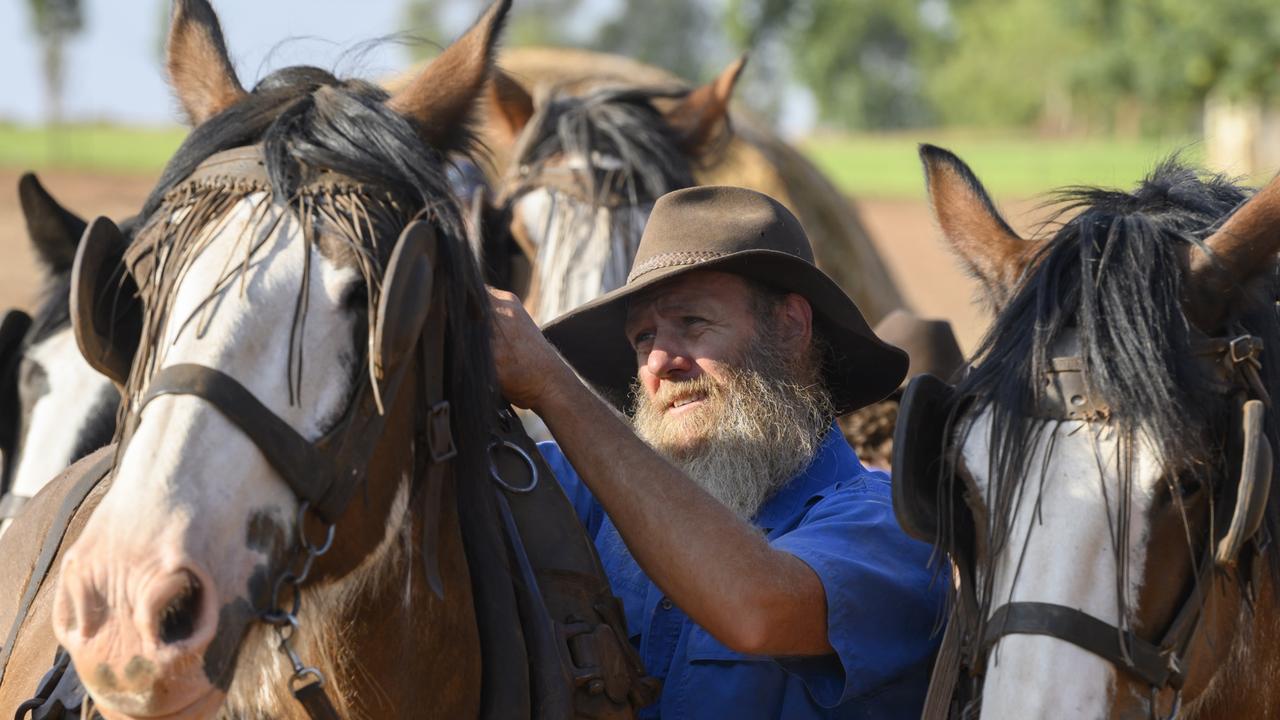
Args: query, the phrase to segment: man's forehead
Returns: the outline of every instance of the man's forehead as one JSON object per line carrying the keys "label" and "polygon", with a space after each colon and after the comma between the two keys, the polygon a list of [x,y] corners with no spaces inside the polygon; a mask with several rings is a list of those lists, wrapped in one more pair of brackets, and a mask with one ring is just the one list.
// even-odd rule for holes
{"label": "man's forehead", "polygon": [[627,317],[655,308],[663,309],[712,302],[723,302],[746,297],[749,293],[749,283],[738,275],[717,271],[699,270],[686,273],[643,290],[630,300],[627,306]]}

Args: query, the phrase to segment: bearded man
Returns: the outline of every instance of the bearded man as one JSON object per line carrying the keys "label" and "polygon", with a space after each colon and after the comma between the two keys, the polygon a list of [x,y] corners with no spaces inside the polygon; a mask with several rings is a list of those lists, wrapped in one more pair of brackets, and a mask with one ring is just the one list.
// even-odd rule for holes
{"label": "bearded man", "polygon": [[894,520],[887,476],[863,468],[833,421],[836,415],[873,403],[897,388],[908,366],[905,354],[876,338],[851,299],[813,264],[812,250],[798,221],[774,199],[742,188],[700,187],[668,193],[655,204],[627,284],[548,324],[542,335],[514,296],[494,290],[494,347],[500,383],[508,399],[541,415],[556,441],[540,447],[597,545],[614,592],[623,600],[629,632],[649,672],[663,681],[662,696],[641,718],[917,718],[921,712],[945,589],[928,566],[930,548],[904,536]]}

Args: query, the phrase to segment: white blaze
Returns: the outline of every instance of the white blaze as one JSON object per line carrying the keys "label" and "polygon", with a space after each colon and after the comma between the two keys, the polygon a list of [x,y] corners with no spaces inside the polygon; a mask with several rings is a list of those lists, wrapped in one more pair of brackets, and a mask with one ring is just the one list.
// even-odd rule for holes
{"label": "white blaze", "polygon": [[[1037,601],[1075,608],[1113,625],[1120,623],[1113,530],[1121,489],[1117,459],[1121,449],[1114,427],[1072,421],[1049,424],[1033,439],[1036,443],[1023,490],[1015,501],[1016,512],[1008,542],[994,565],[994,593],[989,612],[1009,602]],[[1035,635],[1007,635],[990,652],[982,702],[982,718],[989,720],[1013,718],[1108,718],[1116,674],[1110,663],[1072,644],[1057,639]],[[1148,512],[1162,472],[1140,432],[1134,447],[1129,515],[1128,575],[1124,588],[1127,608],[1135,608],[1146,561],[1146,541],[1149,533]],[[985,411],[977,417],[962,446],[964,462],[990,509],[988,467],[991,415]]]}
{"label": "white blaze", "polygon": [[[258,193],[240,202],[225,223],[215,224],[217,235],[194,260],[182,279],[159,344],[159,367],[189,362],[212,367],[239,381],[273,412],[310,440],[319,436],[345,407],[356,375],[355,313],[340,306],[344,291],[359,277],[354,269],[335,267],[327,258],[301,241],[299,224],[289,215],[273,228],[273,219],[282,212],[276,205],[264,214],[256,207],[263,197]],[[291,528],[297,501],[248,437],[207,402],[192,396],[161,396],[145,407],[139,427],[123,454],[113,486],[90,523],[110,522],[109,543],[118,544],[124,559],[143,547],[165,547],[169,554],[187,555],[206,567],[218,585],[219,604],[245,591],[245,582],[261,558],[245,544],[251,515],[262,512]],[[288,374],[291,327],[303,275],[305,252],[311,252],[308,306],[301,344],[303,375],[300,402],[290,404]],[[271,230],[243,277],[229,281],[218,302],[206,302],[229,270],[243,264],[246,244],[262,238],[262,227]],[[181,561],[176,556],[154,558],[161,566]]]}
{"label": "white blaze", "polygon": [[[36,399],[22,431],[21,455],[15,468],[10,492],[23,497],[32,497],[75,459],[73,455],[80,446],[82,436],[91,418],[102,412],[114,412],[119,395],[110,380],[90,367],[79,352],[72,329],[68,327],[45,338],[27,350],[23,362],[37,364],[45,376],[46,392]],[[0,534],[7,527],[8,521],[0,521]]]}
{"label": "white blaze", "polygon": [[652,208],[651,204],[613,208],[593,208],[588,204],[545,190],[536,190],[523,196],[517,203],[526,234],[536,246],[535,273],[535,305],[532,315],[540,322],[546,322],[624,284],[637,249],[642,231]]}

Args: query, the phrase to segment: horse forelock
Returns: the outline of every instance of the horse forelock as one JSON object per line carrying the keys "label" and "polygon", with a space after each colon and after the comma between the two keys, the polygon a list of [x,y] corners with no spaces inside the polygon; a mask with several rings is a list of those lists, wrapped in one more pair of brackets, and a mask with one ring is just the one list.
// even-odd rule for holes
{"label": "horse forelock", "polygon": [[[461,212],[449,188],[444,154],[424,144],[412,123],[386,106],[387,92],[363,80],[339,80],[321,69],[295,66],[275,73],[262,80],[247,98],[194,130],[170,162],[143,210],[146,226],[139,241],[131,244],[128,262],[142,270],[137,279],[149,312],[127,392],[135,400],[155,364],[151,354],[159,325],[149,317],[169,300],[184,268],[212,236],[205,231],[249,193],[264,192],[263,202],[285,205],[301,223],[311,243],[316,239],[358,266],[367,283],[370,320],[377,304],[382,265],[401,229],[420,211],[428,212],[442,239],[435,279],[442,284],[448,310],[450,395],[455,396],[457,433],[466,437],[484,437],[490,404],[493,373],[487,335],[488,300],[473,258],[467,250]],[[190,184],[189,177],[207,159],[220,151],[261,143],[269,181],[268,187],[249,186],[233,181]],[[314,191],[304,185],[307,168],[324,168],[351,179],[360,188],[349,192]],[[476,473],[484,468],[483,442],[460,448],[460,465]],[[461,156],[469,156],[478,146],[469,132]],[[305,307],[295,307],[294,328],[304,321]],[[230,269],[226,281],[231,281],[249,264]]]}
{"label": "horse forelock", "polygon": [[[654,104],[654,100],[681,97],[685,91],[657,88],[604,87],[578,95],[556,87],[546,92],[518,141],[514,153],[515,182],[524,177],[536,185],[539,176],[548,169],[569,160],[586,161],[589,165],[581,176],[592,184],[583,190],[586,197],[604,198],[614,193],[650,201],[671,190],[692,186],[694,161],[679,145],[677,136]],[[600,165],[590,164],[593,158],[608,158],[611,162]]]}

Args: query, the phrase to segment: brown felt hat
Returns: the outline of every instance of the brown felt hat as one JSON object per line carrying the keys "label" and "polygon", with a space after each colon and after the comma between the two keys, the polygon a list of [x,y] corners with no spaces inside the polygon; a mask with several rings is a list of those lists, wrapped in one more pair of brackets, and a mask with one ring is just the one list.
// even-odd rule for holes
{"label": "brown felt hat", "polygon": [[928,373],[946,381],[964,366],[964,358],[950,323],[944,320],[922,318],[907,310],[898,309],[885,316],[875,327],[875,333],[884,340],[906,351],[910,359],[907,379],[920,374]]}
{"label": "brown felt hat", "polygon": [[703,186],[671,192],[659,198],[645,227],[627,284],[567,313],[545,325],[544,333],[580,375],[618,407],[625,408],[627,393],[638,372],[635,353],[623,332],[629,298],[642,290],[694,270],[712,270],[733,273],[806,298],[813,308],[816,327],[832,349],[824,370],[826,384],[839,414],[873,403],[892,393],[903,379],[908,365],[907,354],[877,338],[852,299],[830,278],[815,266],[812,249],[798,220],[779,202],[759,192],[737,187]]}

